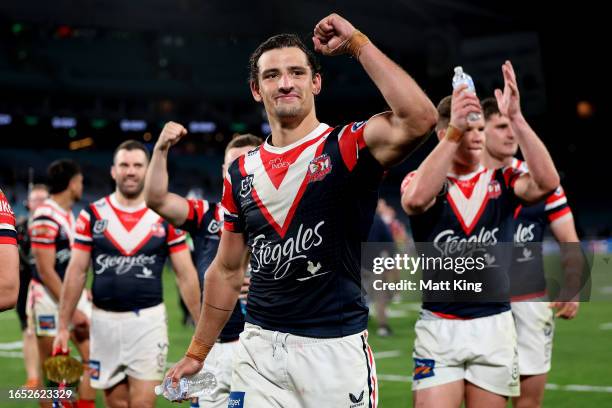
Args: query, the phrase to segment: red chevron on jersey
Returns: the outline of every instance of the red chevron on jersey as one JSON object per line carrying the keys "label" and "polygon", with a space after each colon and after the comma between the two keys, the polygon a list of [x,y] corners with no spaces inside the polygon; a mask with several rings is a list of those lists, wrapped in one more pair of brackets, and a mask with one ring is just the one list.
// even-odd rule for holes
{"label": "red chevron on jersey", "polygon": [[489,199],[499,197],[498,190],[501,191],[497,181],[493,180],[494,170],[481,167],[476,172],[462,176],[448,176],[449,183],[448,192],[448,200],[466,235],[469,235],[477,223],[484,210]]}
{"label": "red chevron on jersey", "polygon": [[[144,202],[137,208],[127,208],[120,205],[113,194],[95,202],[91,207],[97,219],[93,227],[94,231],[98,228],[103,230],[104,236],[125,256],[130,256],[134,254],[147,243],[152,236],[163,236],[166,232],[160,216],[145,206]],[[139,215],[139,219],[133,220],[137,215]]]}
{"label": "red chevron on jersey", "polygon": [[244,175],[252,175],[252,180],[242,189],[249,189],[257,205],[267,220],[281,237],[285,235],[298,205],[310,180],[309,175],[310,163],[322,153],[326,138],[332,128],[322,123],[307,136],[297,142],[282,148],[275,147],[266,143],[259,149],[239,158],[240,172]]}

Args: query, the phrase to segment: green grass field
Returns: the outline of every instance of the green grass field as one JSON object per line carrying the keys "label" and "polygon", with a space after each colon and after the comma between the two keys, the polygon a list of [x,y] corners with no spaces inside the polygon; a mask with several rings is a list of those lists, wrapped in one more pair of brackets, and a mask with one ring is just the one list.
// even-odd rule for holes
{"label": "green grass field", "polygon": [[[545,395],[544,407],[612,407],[612,304],[609,299],[612,295],[612,262],[609,266],[598,257],[596,267],[597,274],[593,282],[593,292],[601,294],[606,300],[583,303],[578,317],[572,321],[557,321],[552,371],[549,377],[549,386]],[[408,381],[412,368],[411,353],[414,334],[413,328],[417,315],[418,305],[413,303],[392,304],[390,322],[395,334],[388,338],[380,338],[375,335],[376,322],[371,322],[370,342],[375,353],[382,353],[376,362],[379,379],[380,407],[411,407],[411,386]],[[177,292],[172,273],[164,273],[165,296],[169,317],[169,334],[170,340],[169,361],[176,362],[184,352],[191,336],[192,329],[182,327],[180,320],[180,311],[177,305]],[[10,357],[20,350],[0,350],[0,380],[2,389],[18,388],[25,380],[22,358]],[[0,314],[0,343],[15,342],[21,340],[17,316],[13,310]],[[35,403],[20,401],[12,404],[5,400],[0,402],[0,407],[37,407]],[[160,399],[157,407],[176,407],[176,405]],[[96,406],[103,406],[100,393]],[[567,387],[575,385],[590,387]]]}

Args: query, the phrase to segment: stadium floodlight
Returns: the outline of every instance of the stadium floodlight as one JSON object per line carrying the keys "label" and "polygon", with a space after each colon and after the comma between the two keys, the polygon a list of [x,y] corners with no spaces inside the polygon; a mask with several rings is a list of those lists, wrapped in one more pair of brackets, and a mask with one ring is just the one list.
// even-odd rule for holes
{"label": "stadium floodlight", "polygon": [[9,125],[12,123],[12,116],[9,114],[0,114],[0,126]]}
{"label": "stadium floodlight", "polygon": [[72,117],[64,117],[54,116],[51,123],[53,128],[72,128],[76,127],[77,123],[77,122],[76,118]]}
{"label": "stadium floodlight", "polygon": [[208,121],[191,121],[188,126],[189,130],[189,132],[194,133],[210,133],[214,132],[217,128],[216,124],[214,122]]}
{"label": "stadium floodlight", "polygon": [[121,130],[125,132],[132,131],[142,131],[146,130],[147,126],[147,125],[146,121],[142,120],[134,120],[124,119],[120,121],[120,126]]}
{"label": "stadium floodlight", "polygon": [[262,122],[261,128],[262,134],[267,135],[271,133],[271,128],[268,122],[264,122],[263,124]]}

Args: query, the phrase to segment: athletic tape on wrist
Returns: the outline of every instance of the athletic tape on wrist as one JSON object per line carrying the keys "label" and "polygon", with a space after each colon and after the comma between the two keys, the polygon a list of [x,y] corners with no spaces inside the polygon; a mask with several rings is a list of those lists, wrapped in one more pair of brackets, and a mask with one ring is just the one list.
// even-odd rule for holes
{"label": "athletic tape on wrist", "polygon": [[185,356],[196,360],[200,362],[203,362],[210,351],[214,345],[209,345],[193,337]]}
{"label": "athletic tape on wrist", "polygon": [[463,135],[463,132],[457,128],[452,125],[449,124],[445,135],[445,139],[455,143],[459,143]]}

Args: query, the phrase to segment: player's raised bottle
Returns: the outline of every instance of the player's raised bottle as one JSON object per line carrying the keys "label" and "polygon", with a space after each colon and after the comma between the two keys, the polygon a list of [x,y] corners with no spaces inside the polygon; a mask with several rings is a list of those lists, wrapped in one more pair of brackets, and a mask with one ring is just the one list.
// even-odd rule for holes
{"label": "player's raised bottle", "polygon": [[163,383],[155,387],[155,391],[156,395],[161,395],[170,401],[177,401],[205,395],[209,395],[214,391],[217,386],[217,381],[215,375],[209,371],[203,370],[193,376],[182,377],[176,387],[172,386],[170,378],[165,378]]}
{"label": "player's raised bottle", "polygon": [[[476,94],[474,83],[470,75],[463,71],[463,69],[460,65],[454,68],[454,75],[452,80],[452,84],[453,90],[463,84],[467,84],[467,91]],[[468,121],[478,121],[481,117],[481,113],[477,112],[470,112],[467,117]]]}

